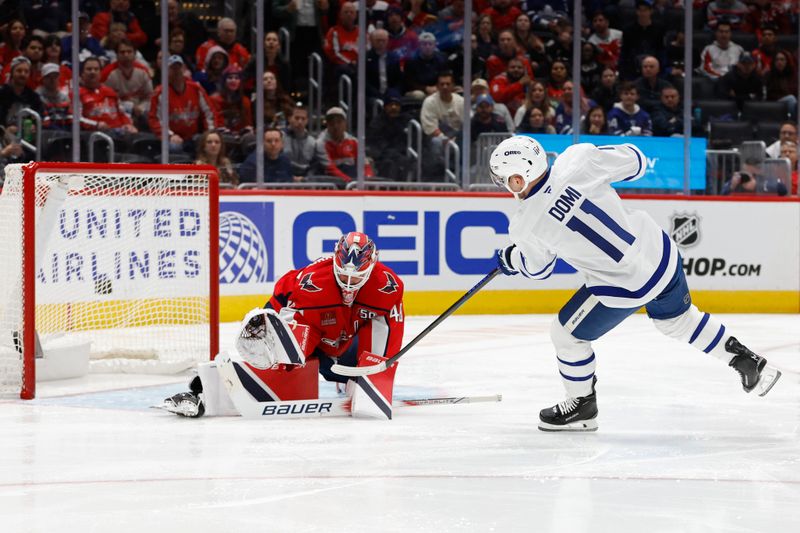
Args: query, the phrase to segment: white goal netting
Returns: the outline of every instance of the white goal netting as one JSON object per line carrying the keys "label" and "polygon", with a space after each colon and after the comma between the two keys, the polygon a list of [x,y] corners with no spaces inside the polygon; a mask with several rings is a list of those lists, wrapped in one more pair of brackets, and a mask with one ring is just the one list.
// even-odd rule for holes
{"label": "white goal netting", "polygon": [[[94,371],[167,373],[179,371],[211,356],[211,325],[216,319],[212,282],[218,282],[210,258],[217,253],[216,230],[212,230],[212,212],[216,210],[216,173],[207,167],[56,164],[7,165],[0,203],[0,315],[0,395],[18,394],[31,370],[23,354],[32,349],[40,362],[62,345],[88,345]],[[35,312],[26,312],[35,297]]]}

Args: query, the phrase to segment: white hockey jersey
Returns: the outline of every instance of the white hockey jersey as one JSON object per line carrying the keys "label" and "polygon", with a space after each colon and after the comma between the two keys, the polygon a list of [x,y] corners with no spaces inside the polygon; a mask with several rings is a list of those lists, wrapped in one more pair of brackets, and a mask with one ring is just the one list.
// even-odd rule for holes
{"label": "white hockey jersey", "polygon": [[510,223],[509,234],[521,257],[514,258],[514,266],[521,266],[521,273],[529,278],[544,279],[552,273],[558,256],[585,275],[587,289],[608,307],[623,308],[640,307],[653,299],[666,287],[678,267],[678,250],[668,235],[643,211],[625,209],[616,191],[610,184],[616,181],[633,181],[645,174],[646,160],[641,151],[633,145],[596,146],[584,143],[571,146],[558,157],[546,175],[520,204]]}

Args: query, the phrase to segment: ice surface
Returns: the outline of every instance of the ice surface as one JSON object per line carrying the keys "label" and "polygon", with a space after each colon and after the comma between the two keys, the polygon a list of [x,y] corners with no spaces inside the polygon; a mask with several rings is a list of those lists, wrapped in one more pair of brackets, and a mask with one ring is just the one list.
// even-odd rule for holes
{"label": "ice surface", "polygon": [[[717,360],[659,334],[643,315],[635,315],[595,345],[598,361],[599,432],[584,434],[551,434],[536,430],[538,410],[564,398],[547,332],[551,316],[457,316],[451,317],[402,359],[396,378],[396,396],[503,394],[503,403],[417,407],[397,410],[392,421],[341,418],[257,421],[236,418],[187,420],[146,407],[185,387],[186,376],[91,376],[85,379],[40,384],[38,400],[0,402],[0,532],[133,532],[340,531],[349,533],[394,531],[601,532],[800,532],[800,385],[784,380],[764,399],[743,394],[736,375]],[[800,315],[720,315],[727,327],[747,345],[784,368],[800,371]],[[406,341],[427,325],[431,317],[409,317]],[[236,326],[226,325],[222,338],[230,338]]]}

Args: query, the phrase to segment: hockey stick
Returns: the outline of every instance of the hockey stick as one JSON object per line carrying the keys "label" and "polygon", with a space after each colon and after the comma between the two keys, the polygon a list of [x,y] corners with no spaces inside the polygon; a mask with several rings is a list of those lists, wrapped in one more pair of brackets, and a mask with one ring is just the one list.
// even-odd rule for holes
{"label": "hockey stick", "polygon": [[[293,418],[311,418],[345,416],[351,416],[351,398],[328,398],[326,399],[318,399],[287,401],[268,401],[262,402],[254,400],[245,403],[240,401],[235,402],[236,408],[244,418],[280,419]],[[457,397],[427,398],[399,400],[395,400],[391,406],[394,408],[418,406],[494,402],[502,401],[502,396],[498,394],[487,396]]]}
{"label": "hockey stick", "polygon": [[499,268],[495,268],[468,291],[458,300],[396,354],[387,360],[376,365],[355,367],[334,364],[331,368],[332,371],[343,376],[355,377],[375,374],[383,371],[390,367],[419,341],[423,338],[479,291],[495,277],[500,273]]}

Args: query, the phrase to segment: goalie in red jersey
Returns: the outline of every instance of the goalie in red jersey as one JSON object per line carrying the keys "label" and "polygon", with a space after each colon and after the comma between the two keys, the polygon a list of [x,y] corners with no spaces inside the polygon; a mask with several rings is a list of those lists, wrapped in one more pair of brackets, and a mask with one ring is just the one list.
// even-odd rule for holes
{"label": "goalie in red jersey", "polygon": [[[346,383],[348,379],[329,370],[334,363],[355,367],[365,352],[372,356],[388,358],[400,351],[404,327],[403,282],[390,268],[378,261],[378,252],[373,241],[365,233],[351,232],[340,238],[335,247],[334,256],[320,259],[303,268],[287,272],[276,282],[273,293],[264,309],[255,309],[246,316],[235,348],[240,358],[237,374],[253,397],[273,401],[303,399],[317,394],[317,375],[309,375],[310,369],[316,369],[328,381]],[[233,406],[218,383],[219,379],[213,362],[199,365],[199,376],[190,383],[191,392],[179,394],[165,400],[163,408],[180,415],[194,417],[205,414],[229,415]]]}

